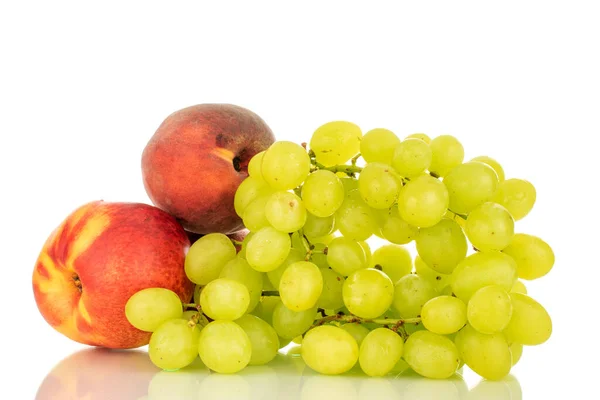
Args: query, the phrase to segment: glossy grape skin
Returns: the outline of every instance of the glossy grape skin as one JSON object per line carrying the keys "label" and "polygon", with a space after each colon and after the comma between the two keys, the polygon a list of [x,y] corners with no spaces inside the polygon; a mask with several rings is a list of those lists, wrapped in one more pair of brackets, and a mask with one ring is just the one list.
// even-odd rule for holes
{"label": "glossy grape skin", "polygon": [[464,259],[467,253],[467,241],[462,229],[456,222],[450,219],[444,218],[434,226],[427,228],[421,228],[416,239],[416,245],[417,251],[420,257],[428,266],[434,270],[444,274],[450,274],[462,259]]}
{"label": "glossy grape skin", "polygon": [[220,278],[210,282],[204,288],[200,296],[200,303],[202,310],[206,315],[214,320],[234,320],[239,318],[247,312],[250,301],[250,296],[247,287],[242,283],[230,279]]}
{"label": "glossy grape skin", "polygon": [[335,227],[335,219],[333,215],[326,217],[318,217],[308,212],[306,220],[304,225],[302,229],[307,238],[312,239],[311,242],[315,240],[329,235],[334,231]]}
{"label": "glossy grape skin", "polygon": [[355,271],[367,267],[367,263],[366,256],[363,249],[357,241],[343,237],[338,237],[333,240],[328,247],[327,261],[333,270],[343,276],[348,276]]}
{"label": "glossy grape skin", "polygon": [[425,303],[421,311],[421,315],[422,321],[426,329],[434,333],[442,335],[446,335],[454,333],[460,330],[467,323],[467,307],[463,301],[455,297],[449,296],[439,296],[433,298]]}
{"label": "glossy grape skin", "polygon": [[416,256],[414,262],[415,274],[423,278],[431,283],[437,291],[443,294],[442,291],[445,287],[449,285],[450,279],[450,275],[440,273],[436,271],[431,268],[418,256]]}
{"label": "glossy grape skin", "polygon": [[395,285],[393,303],[394,308],[397,310],[402,318],[414,318],[421,314],[421,310],[424,304],[431,299],[438,295],[432,283],[417,275],[413,274],[409,274],[401,278]]}
{"label": "glossy grape skin", "polygon": [[246,259],[251,267],[261,272],[266,272],[274,270],[286,260],[291,248],[291,240],[288,234],[278,231],[271,227],[266,227],[254,233],[252,238],[247,245],[246,254]]}
{"label": "glossy grape skin", "polygon": [[509,346],[509,349],[511,354],[512,362],[512,366],[516,365],[519,361],[521,358],[523,351],[523,345],[518,343],[514,343]]}
{"label": "glossy grape skin", "polygon": [[248,314],[235,321],[245,332],[250,340],[252,350],[249,365],[264,365],[274,359],[280,347],[279,337],[273,327],[258,317],[253,315]]}
{"label": "glossy grape skin", "polygon": [[398,174],[402,176],[411,178],[419,175],[429,168],[432,160],[432,152],[430,146],[422,140],[414,138],[408,138],[398,145],[395,150],[392,159],[391,164]]}
{"label": "glossy grape skin", "polygon": [[381,234],[383,238],[394,244],[407,244],[414,240],[418,235],[419,229],[416,227],[409,224],[401,218],[397,207],[392,207],[383,218],[381,225]]}
{"label": "glossy grape skin", "polygon": [[554,265],[555,257],[553,250],[547,243],[540,238],[532,235],[517,233],[513,237],[509,245],[502,250],[503,253],[509,255],[516,261],[519,278],[529,280],[541,278],[550,272]]}
{"label": "glossy grape skin", "polygon": [[358,186],[360,194],[367,205],[376,209],[387,209],[393,205],[397,198],[401,186],[401,182],[392,167],[386,164],[378,163],[370,163],[363,168],[358,180]]}
{"label": "glossy grape skin", "polygon": [[272,325],[280,337],[290,340],[304,333],[313,323],[317,312],[316,307],[307,310],[296,312],[288,309],[282,302],[278,302],[273,311]]}
{"label": "glossy grape skin", "polygon": [[271,226],[271,225],[266,215],[266,207],[271,197],[271,193],[259,196],[247,205],[243,212],[242,219],[245,227],[252,232],[256,232],[263,228]]}
{"label": "glossy grape skin", "polygon": [[273,316],[274,310],[277,305],[281,303],[281,301],[278,296],[263,296],[260,301],[256,308],[252,311],[252,315],[254,315],[260,318],[269,324],[273,326]]}
{"label": "glossy grape skin", "polygon": [[188,278],[193,282],[200,285],[207,285],[211,280],[217,279],[222,269],[226,263],[236,257],[236,251],[235,247],[231,241],[226,235],[219,233],[212,233],[204,236],[197,240],[189,249],[185,261],[185,272]]}
{"label": "glossy grape skin", "polygon": [[336,212],[335,217],[337,227],[341,234],[345,237],[359,241],[366,240],[372,236],[374,232],[378,229],[377,223],[375,215],[375,210],[367,205],[362,198],[357,188],[347,193],[344,202]]}
{"label": "glossy grape skin", "polygon": [[500,332],[506,327],[511,319],[512,313],[512,306],[511,299],[504,288],[492,285],[484,287],[475,292],[469,301],[467,312],[469,323],[474,329],[481,333],[488,334],[492,334]]}
{"label": "glossy grape skin", "polygon": [[301,199],[294,193],[284,191],[280,191],[272,194],[265,205],[265,215],[271,226],[282,232],[293,232],[297,231],[303,227],[306,221],[307,215],[306,209]]}
{"label": "glossy grape skin", "polygon": [[451,169],[443,181],[449,191],[449,207],[453,212],[461,214],[467,214],[472,210],[492,198],[498,185],[498,177],[496,173],[489,165],[478,162],[468,162]]}
{"label": "glossy grape skin", "polygon": [[498,179],[499,183],[505,180],[505,174],[503,168],[500,163],[496,160],[488,156],[479,156],[472,159],[470,160],[473,161],[481,162],[485,164],[486,164],[492,168],[496,172]]}
{"label": "glossy grape skin", "polygon": [[509,292],[514,293],[528,294],[527,289],[523,282],[519,280],[517,280]]}
{"label": "glossy grape skin", "polygon": [[512,343],[518,343],[532,346],[541,344],[547,341],[550,337],[552,333],[552,321],[548,313],[543,306],[532,298],[526,295],[518,293],[509,293],[513,308],[512,318],[503,332],[507,339]]}
{"label": "glossy grape skin", "polygon": [[360,152],[364,160],[368,163],[378,162],[381,163],[390,164],[396,146],[400,143],[400,139],[390,130],[382,128],[376,128],[367,132],[363,137],[360,143]]}
{"label": "glossy grape skin", "polygon": [[310,368],[322,374],[333,375],[344,373],[351,369],[357,361],[359,356],[359,349],[356,341],[349,333],[338,327],[325,325],[311,329],[304,337],[301,352],[303,359]]}
{"label": "glossy grape skin", "polygon": [[528,181],[521,179],[511,178],[500,183],[492,200],[493,201],[505,207],[516,221],[526,217],[532,209],[536,201],[536,188]]}
{"label": "glossy grape skin", "polygon": [[374,252],[370,263],[370,267],[380,269],[395,283],[402,277],[411,273],[412,267],[412,261],[410,253],[407,249],[399,245],[388,244],[380,247]]}
{"label": "glossy grape skin", "polygon": [[407,136],[405,139],[419,139],[423,141],[428,144],[430,144],[431,140],[431,139],[427,134],[423,133],[415,133]]}
{"label": "glossy grape skin", "polygon": [[331,166],[345,163],[360,151],[360,144],[362,137],[362,131],[356,124],[345,121],[333,121],[325,124],[316,129],[311,138],[310,143],[310,149],[315,153],[317,162],[327,166]]}
{"label": "glossy grape skin", "polygon": [[305,256],[304,252],[296,248],[292,248],[283,263],[278,267],[274,270],[267,272],[266,274],[269,280],[275,289],[275,290],[279,290],[280,281],[283,274],[288,266],[298,261],[304,260]]}
{"label": "glossy grape skin", "polygon": [[254,178],[260,180],[264,181],[264,178],[262,174],[262,162],[264,155],[266,151],[261,151],[253,156],[248,164],[248,172],[249,176]]}
{"label": "glossy grape skin", "polygon": [[391,305],[394,295],[394,284],[388,276],[379,270],[369,268],[356,271],[345,280],[343,287],[343,295],[344,303],[351,313],[363,318],[375,318],[381,316]]}
{"label": "glossy grape skin", "polygon": [[306,261],[298,261],[288,266],[282,275],[279,287],[280,297],[284,305],[289,309],[295,311],[303,311],[315,307],[323,289],[323,280],[321,272],[314,263]]}
{"label": "glossy grape skin", "polygon": [[127,319],[131,325],[140,330],[148,332],[154,332],[160,325],[169,320],[174,319],[181,318],[183,313],[183,308],[182,303],[178,295],[172,291],[165,288],[147,288],[137,292],[128,299],[125,308],[125,314]]}
{"label": "glossy grape skin", "polygon": [[467,219],[465,230],[467,237],[474,247],[481,251],[488,251],[501,250],[510,244],[514,234],[514,221],[511,215],[505,208],[498,204],[490,202],[486,202],[471,211]]}
{"label": "glossy grape skin", "polygon": [[328,268],[319,268],[322,275],[323,285],[323,289],[317,303],[318,308],[335,310],[344,306],[342,291],[345,280],[344,277],[339,274],[332,269]]}
{"label": "glossy grape skin", "polygon": [[404,346],[404,353],[403,358],[411,367],[417,373],[428,378],[437,379],[445,379],[451,377],[456,371],[460,363],[460,358],[459,353],[454,343],[446,337],[425,330],[421,330],[410,335]]}
{"label": "glossy grape skin", "polygon": [[356,341],[359,347],[360,347],[364,338],[368,335],[370,331],[364,325],[353,323],[345,323],[340,328],[346,331],[351,334]]}
{"label": "glossy grape skin", "polygon": [[430,176],[421,175],[406,184],[400,191],[398,199],[398,209],[401,218],[411,225],[421,227],[429,227],[438,223],[447,211],[449,199],[448,192],[444,184],[437,179]]}
{"label": "glossy grape skin", "polygon": [[246,312],[251,312],[257,305],[259,303],[263,287],[263,278],[262,274],[250,267],[246,260],[239,257],[236,257],[225,265],[218,277],[237,281],[245,285],[249,293],[249,304]]}
{"label": "glossy grape skin", "polygon": [[337,209],[342,205],[344,198],[344,187],[341,180],[333,172],[326,170],[318,170],[309,175],[303,185],[301,191],[303,201],[308,211],[314,215],[321,218],[328,217],[334,214]]}
{"label": "glossy grape skin", "polygon": [[198,342],[198,352],[203,363],[209,368],[215,372],[232,374],[240,371],[248,365],[251,359],[252,347],[250,339],[244,330],[237,323],[230,321],[213,321],[202,329]]}
{"label": "glossy grape skin", "polygon": [[454,137],[450,135],[442,135],[433,139],[429,144],[432,151],[432,160],[429,169],[431,172],[440,177],[447,175],[451,169],[461,164],[464,158],[464,149],[461,143]]}
{"label": "glossy grape skin", "polygon": [[310,159],[305,149],[301,146],[295,143],[287,141],[277,141],[270,146],[266,151],[263,157],[261,168],[262,174],[264,179],[271,188],[278,190],[290,190],[295,188],[301,184],[309,174],[310,166]]}
{"label": "glossy grape skin", "polygon": [[234,208],[239,217],[243,217],[243,212],[250,203],[259,196],[268,194],[273,190],[261,179],[252,177],[248,177],[239,185],[234,196]]}
{"label": "glossy grape skin", "polygon": [[197,356],[197,345],[200,333],[198,326],[190,326],[188,321],[179,318],[167,321],[160,325],[151,336],[148,348],[149,357],[153,364],[162,369],[171,371],[180,369],[192,363]]}
{"label": "glossy grape skin", "polygon": [[461,357],[472,370],[484,378],[491,380],[499,380],[508,375],[512,366],[512,359],[508,344],[503,334],[499,333],[488,335],[477,332],[473,327],[467,325],[455,336],[455,342]]}
{"label": "glossy grape skin", "polygon": [[403,353],[404,343],[399,334],[386,328],[378,328],[368,333],[362,341],[359,350],[359,361],[361,369],[369,376],[383,376],[389,373],[400,359]]}

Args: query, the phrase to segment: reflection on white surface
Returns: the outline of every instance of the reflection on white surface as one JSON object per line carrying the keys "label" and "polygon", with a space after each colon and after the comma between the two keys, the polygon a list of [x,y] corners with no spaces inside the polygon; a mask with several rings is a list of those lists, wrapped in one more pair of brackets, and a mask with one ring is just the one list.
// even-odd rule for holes
{"label": "reflection on white surface", "polygon": [[64,400],[97,399],[124,400],[231,399],[274,400],[278,399],[303,400],[374,400],[379,399],[518,400],[522,398],[521,389],[517,380],[512,375],[500,382],[481,381],[470,389],[461,375],[457,374],[446,380],[432,380],[420,377],[409,369],[401,373],[380,378],[370,378],[361,373],[358,366],[343,376],[326,376],[318,374],[307,367],[298,355],[279,355],[267,366],[249,366],[239,374],[223,375],[210,372],[198,359],[191,366],[176,372],[160,371],[150,363],[146,352],[140,351],[122,351],[118,352],[95,349],[88,349],[77,352],[66,358],[50,371],[40,386],[36,398],[38,400]]}

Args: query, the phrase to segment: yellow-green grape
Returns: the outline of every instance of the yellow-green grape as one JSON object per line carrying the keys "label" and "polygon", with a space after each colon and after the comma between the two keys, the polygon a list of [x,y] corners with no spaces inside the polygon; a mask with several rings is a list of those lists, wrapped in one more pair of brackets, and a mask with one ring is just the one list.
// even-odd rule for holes
{"label": "yellow-green grape", "polygon": [[275,269],[284,262],[290,251],[291,247],[291,241],[290,236],[286,233],[278,231],[272,227],[265,227],[255,233],[247,245],[246,254],[246,258],[250,266],[260,272],[267,272]]}
{"label": "yellow-green grape", "polygon": [[296,344],[301,344],[303,339],[302,336],[298,336],[291,341]]}
{"label": "yellow-green grape", "polygon": [[456,371],[460,363],[460,357],[457,348],[449,338],[424,330],[413,332],[408,338],[404,346],[403,358],[410,366],[413,370],[424,377],[436,379],[445,379],[451,377]]}
{"label": "yellow-green grape", "polygon": [[[329,268],[329,265],[327,261],[327,255],[325,249],[327,245],[320,243],[313,243],[314,249],[312,250],[311,261],[315,264],[320,268]],[[336,238],[332,238],[332,240]]]}
{"label": "yellow-green grape", "polygon": [[420,257],[429,267],[438,272],[445,274],[450,274],[462,259],[464,259],[467,253],[467,241],[462,229],[456,222],[450,219],[444,218],[434,226],[420,229],[418,237],[416,239],[416,248]]}
{"label": "yellow-green grape", "polygon": [[516,293],[527,294],[527,289],[525,285],[522,281],[518,280],[514,282],[514,284],[510,291],[512,293]]}
{"label": "yellow-green grape", "polygon": [[336,225],[341,234],[345,237],[359,241],[367,240],[378,228],[374,210],[364,202],[357,188],[347,193],[346,197],[343,203],[337,211],[335,215]]}
{"label": "yellow-green grape", "polygon": [[356,271],[349,276],[345,281],[343,287],[343,299],[346,306],[351,313],[363,318],[375,318],[382,315],[390,306],[394,297],[394,285],[390,278],[384,273],[378,270],[369,268]]}
{"label": "yellow-green grape", "polygon": [[248,289],[244,284],[234,280],[229,279],[219,278],[206,285],[203,290],[200,297],[200,304],[203,312],[209,317],[215,320],[234,320],[239,318],[247,312],[250,302],[250,298]]}
{"label": "yellow-green grape", "polygon": [[404,276],[410,274],[412,269],[412,261],[410,253],[407,249],[399,245],[389,244],[380,247],[374,252],[370,263],[370,267],[382,270],[394,283]]}
{"label": "yellow-green grape", "polygon": [[484,163],[491,167],[496,172],[499,182],[501,182],[505,180],[505,174],[503,169],[500,163],[494,159],[488,156],[479,156],[474,158],[470,161],[475,161]]}
{"label": "yellow-green grape", "polygon": [[265,206],[265,215],[270,224],[276,229],[283,232],[295,232],[304,226],[307,216],[307,211],[301,199],[295,194],[290,192],[280,191],[272,194],[267,202]]}
{"label": "yellow-green grape", "polygon": [[183,309],[182,303],[177,294],[170,290],[163,288],[147,288],[137,292],[128,299],[125,308],[125,314],[127,319],[131,325],[140,330],[148,332],[153,332],[163,323],[169,320],[182,317]]}
{"label": "yellow-green grape", "polygon": [[405,139],[419,139],[423,141],[428,144],[431,142],[431,139],[427,134],[423,133],[415,133],[407,136]]}
{"label": "yellow-green grape", "polygon": [[365,254],[366,262],[367,265],[370,265],[372,258],[372,253],[370,245],[365,241],[358,241],[359,245],[362,247]]}
{"label": "yellow-green grape", "polygon": [[392,160],[392,165],[396,172],[402,176],[411,178],[419,175],[429,168],[432,160],[432,151],[429,145],[424,140],[413,138],[408,138],[397,146],[394,152]]}
{"label": "yellow-green grape", "polygon": [[330,244],[332,240],[336,238],[337,236],[335,232],[335,225],[332,233],[329,234],[324,236],[318,237],[310,237],[310,240],[312,244],[317,245],[322,245],[325,247]]}
{"label": "yellow-green grape", "polygon": [[419,229],[416,227],[409,224],[401,218],[397,207],[392,207],[385,215],[382,220],[380,225],[383,238],[392,243],[397,244],[407,244],[414,240],[417,237]]}
{"label": "yellow-green grape", "polygon": [[403,353],[404,343],[399,334],[389,329],[383,328],[379,328],[370,332],[364,339],[359,349],[359,363],[361,368],[366,375],[371,376],[383,376],[389,373],[400,359]]}
{"label": "yellow-green grape", "polygon": [[185,272],[188,278],[193,282],[200,285],[205,285],[218,277],[222,269],[226,263],[236,257],[236,249],[229,237],[221,233],[212,233],[204,236],[199,239],[190,247],[185,260]]}
{"label": "yellow-green grape", "polygon": [[510,343],[519,343],[525,345],[538,345],[544,343],[550,338],[552,331],[552,322],[550,316],[543,306],[529,296],[518,293],[509,293],[511,299],[513,310],[512,318],[503,332]]}
{"label": "yellow-green grape", "polygon": [[312,369],[322,374],[331,375],[340,374],[346,372],[352,368],[358,360],[359,350],[357,343],[353,337],[349,333],[342,329],[334,326],[319,326],[307,332],[304,337],[301,351],[302,357],[306,364]]}
{"label": "yellow-green grape", "polygon": [[429,144],[432,151],[432,160],[429,169],[431,172],[440,177],[446,176],[450,171],[452,169],[462,163],[464,158],[464,149],[461,143],[454,137],[450,135],[442,135],[433,139]]}
{"label": "yellow-green grape", "polygon": [[262,275],[261,273],[263,280],[263,290],[266,291],[275,291],[277,290],[271,283],[266,274],[267,273],[263,273]]}
{"label": "yellow-green grape", "polygon": [[334,230],[334,225],[335,223],[334,216],[332,215],[328,217],[318,217],[308,211],[306,220],[304,225],[302,228],[305,235],[310,239],[312,239],[311,242],[315,239],[319,239],[327,236],[331,234]]}
{"label": "yellow-green grape", "polygon": [[465,228],[465,232],[472,245],[481,251],[488,251],[501,250],[510,244],[514,234],[514,221],[510,213],[502,206],[496,203],[487,202],[472,210],[468,217]]}
{"label": "yellow-green grape", "polygon": [[491,334],[499,332],[505,329],[511,319],[513,310],[512,309],[511,299],[505,289],[499,286],[494,285],[481,288],[473,294],[468,303],[467,315],[469,323],[476,331],[486,334]]}
{"label": "yellow-green grape", "polygon": [[398,199],[398,208],[401,219],[414,226],[423,227],[429,227],[438,223],[447,211],[449,199],[447,190],[444,184],[437,179],[426,175],[421,175],[406,184],[400,191]]}
{"label": "yellow-green grape", "polygon": [[245,259],[246,259],[246,255],[247,245],[249,241],[250,241],[254,234],[254,232],[249,232],[245,237],[242,242],[241,248],[238,254],[238,257]]}
{"label": "yellow-green grape", "polygon": [[392,167],[386,164],[374,162],[365,166],[360,174],[358,181],[359,192],[366,204],[375,209],[387,209],[395,203],[401,186],[401,182]]}
{"label": "yellow-green grape", "polygon": [[508,344],[505,337],[500,333],[490,335],[481,333],[477,331],[468,324],[455,336],[455,342],[461,357],[470,368],[479,375],[488,380],[499,380],[508,375],[512,366],[512,359]]}
{"label": "yellow-green grape", "polygon": [[195,304],[199,304],[200,295],[202,290],[203,286],[199,285],[195,285],[194,293],[193,296],[193,300]]}
{"label": "yellow-green grape", "polygon": [[301,189],[302,199],[308,211],[318,217],[328,217],[334,214],[336,210],[340,207],[344,199],[344,187],[341,180],[333,172],[326,170],[319,170],[310,174],[306,179]]}
{"label": "yellow-green grape", "polygon": [[235,321],[246,333],[251,343],[251,357],[248,365],[263,365],[274,359],[278,352],[280,345],[278,336],[273,327],[258,317],[253,315],[248,314]]}
{"label": "yellow-green grape", "polygon": [[321,294],[323,287],[323,280],[321,272],[314,263],[306,261],[298,261],[288,266],[282,275],[279,287],[280,295],[283,304],[289,309],[295,311],[303,311],[314,307]]}
{"label": "yellow-green grape", "polygon": [[236,257],[225,265],[219,277],[239,282],[246,286],[249,294],[249,304],[246,312],[251,312],[256,307],[260,300],[263,287],[263,277],[261,273],[250,267],[246,260]]}
{"label": "yellow-green grape", "polygon": [[352,177],[344,176],[346,177],[341,177],[340,180],[344,188],[344,192],[347,193],[355,189],[358,189],[358,179]]}
{"label": "yellow-green grape", "polygon": [[149,357],[153,364],[162,369],[172,371],[183,368],[192,363],[196,358],[198,354],[197,349],[200,331],[197,325],[191,326],[185,319],[172,319],[161,324],[153,333],[150,339],[148,349]]}
{"label": "yellow-green grape", "polygon": [[274,310],[277,305],[281,303],[280,298],[276,296],[263,296],[260,301],[256,308],[252,311],[252,315],[255,315],[263,320],[272,326],[273,314]]}
{"label": "yellow-green grape", "polygon": [[261,195],[269,194],[272,190],[268,186],[262,179],[252,177],[248,177],[239,185],[234,196],[234,208],[239,217],[243,217],[243,213],[246,207],[255,199]]}
{"label": "yellow-green grape", "polygon": [[507,254],[513,258],[517,264],[517,270],[519,278],[529,280],[537,279],[546,275],[553,267],[555,260],[555,256],[551,247],[544,241],[540,238],[532,235],[517,233],[513,237],[509,245],[503,249],[503,253]]}
{"label": "yellow-green grape", "polygon": [[493,252],[485,253],[479,252],[469,256],[462,260],[453,272],[450,278],[453,293],[459,298],[467,302],[476,291],[486,286],[495,285],[500,285],[505,291],[510,291],[517,279],[517,268],[516,263],[511,257],[499,252]]}
{"label": "yellow-green grape", "polygon": [[281,277],[289,265],[290,265],[296,262],[304,260],[305,256],[305,252],[295,248],[292,248],[289,253],[285,260],[279,267],[274,270],[267,272],[266,274],[269,280],[273,286],[275,290],[279,290],[280,280],[281,282]]}
{"label": "yellow-green grape", "polygon": [[317,162],[327,166],[332,166],[338,164],[342,164],[346,162],[359,152],[362,135],[361,129],[355,124],[345,121],[333,121],[325,124],[316,129],[312,136],[310,143],[310,149],[315,153]]}
{"label": "yellow-green grape", "polygon": [[443,289],[449,287],[450,275],[440,273],[432,269],[418,256],[416,256],[414,262],[415,269],[415,273],[419,276],[430,282],[434,287],[438,291],[442,294],[451,294],[451,288],[449,293],[443,293]]}
{"label": "yellow-green grape", "polygon": [[509,349],[511,354],[512,362],[512,366],[516,365],[521,358],[523,351],[523,345],[518,343],[514,343],[509,346]]}
{"label": "yellow-green grape", "polygon": [[188,311],[184,311],[181,318],[187,321],[190,321],[195,319],[199,319],[199,312],[196,310],[190,310]]}
{"label": "yellow-green grape", "polygon": [[426,329],[434,333],[442,335],[448,335],[458,331],[467,323],[467,307],[463,301],[455,297],[449,296],[438,296],[430,300],[423,305],[421,312],[422,322]]}
{"label": "yellow-green grape", "polygon": [[356,341],[359,347],[360,347],[364,339],[370,332],[368,328],[363,325],[355,323],[346,323],[341,326],[341,330],[342,329],[349,333]]}
{"label": "yellow-green grape", "polygon": [[492,200],[493,201],[503,206],[508,210],[515,220],[519,220],[525,217],[532,209],[536,200],[536,188],[528,181],[514,178],[503,181],[499,184],[496,192]]}
{"label": "yellow-green grape", "polygon": [[362,139],[360,143],[360,152],[364,160],[369,163],[377,162],[381,163],[390,164],[393,156],[394,150],[401,140],[390,130],[382,128],[376,128],[367,132]]}
{"label": "yellow-green grape", "polygon": [[498,185],[498,177],[495,171],[489,165],[479,162],[468,162],[454,167],[444,178],[443,181],[447,188],[449,193],[449,207],[454,213],[467,214],[476,207],[488,201],[493,197]]}
{"label": "yellow-green grape", "polygon": [[323,285],[323,289],[317,302],[317,306],[320,308],[333,310],[338,309],[344,306],[342,291],[345,278],[330,268],[319,268],[322,275]]}
{"label": "yellow-green grape", "polygon": [[263,157],[261,169],[263,177],[270,187],[277,190],[288,190],[296,188],[305,180],[309,173],[310,167],[310,159],[305,149],[301,146],[295,143],[287,141],[277,141],[270,146],[266,151]]}
{"label": "yellow-green grape", "polygon": [[297,312],[289,309],[281,302],[278,302],[273,311],[272,325],[280,337],[291,340],[297,336],[302,335],[313,323],[317,312],[316,307],[306,310]]}
{"label": "yellow-green grape", "polygon": [[393,306],[399,313],[402,318],[414,318],[421,315],[421,309],[426,302],[438,295],[432,283],[415,274],[410,274],[403,277],[396,282],[394,290]]}
{"label": "yellow-green grape", "polygon": [[262,173],[262,162],[264,155],[266,151],[261,151],[253,156],[250,161],[248,165],[248,172],[249,176],[260,180],[264,180]]}
{"label": "yellow-green grape", "polygon": [[248,365],[251,359],[252,349],[252,345],[250,339],[244,330],[237,323],[230,321],[214,321],[205,326],[201,331],[197,346],[198,352],[203,363],[210,369],[219,373],[227,373],[232,374],[240,371]]}
{"label": "yellow-green grape", "polygon": [[266,214],[266,207],[271,197],[271,194],[267,194],[256,197],[250,204],[248,204],[244,210],[242,218],[244,226],[252,232],[256,232],[265,227],[271,226]]}
{"label": "yellow-green grape", "polygon": [[335,239],[328,245],[327,262],[333,270],[343,276],[348,276],[353,272],[368,266],[364,250],[358,242],[356,241],[342,236]]}

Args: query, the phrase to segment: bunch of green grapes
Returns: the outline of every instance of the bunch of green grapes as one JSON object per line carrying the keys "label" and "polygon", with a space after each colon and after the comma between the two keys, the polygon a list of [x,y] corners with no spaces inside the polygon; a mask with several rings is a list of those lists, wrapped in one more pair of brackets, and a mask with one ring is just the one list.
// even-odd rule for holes
{"label": "bunch of green grapes", "polygon": [[[451,134],[430,138],[424,134],[413,134],[401,140],[391,131],[377,128],[364,134],[356,124],[337,120],[317,128],[308,145],[279,140],[249,161],[247,178],[240,184],[234,199],[234,208],[250,232],[241,243],[234,243],[225,235],[216,233],[203,236],[190,247],[185,264],[186,275],[197,285],[193,303],[186,305],[157,288],[134,295],[125,313],[135,327],[153,332],[149,350],[153,363],[166,370],[182,368],[199,356],[212,371],[234,374],[249,365],[265,364],[292,341],[300,343],[302,358],[309,367],[322,374],[342,374],[357,365],[369,376],[384,376],[403,363],[427,378],[449,379],[464,363],[485,379],[495,380],[505,377],[520,358],[524,346],[540,345],[549,339],[553,325],[545,308],[528,295],[523,281],[544,277],[554,265],[554,253],[548,244],[536,236],[515,232],[514,224],[530,212],[536,200],[535,188],[525,179],[506,179],[501,164],[489,157],[477,157],[465,162],[463,145]],[[388,242],[372,251],[368,240],[375,237]],[[414,245],[418,255],[414,260],[406,245]]]}

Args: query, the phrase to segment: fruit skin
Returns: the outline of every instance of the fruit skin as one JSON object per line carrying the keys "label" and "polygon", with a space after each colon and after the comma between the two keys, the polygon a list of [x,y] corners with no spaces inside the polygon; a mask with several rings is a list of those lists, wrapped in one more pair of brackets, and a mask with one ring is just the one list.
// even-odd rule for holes
{"label": "fruit skin", "polygon": [[233,205],[235,192],[240,183],[248,176],[248,163],[253,156],[269,147],[275,140],[272,131],[260,117],[248,109],[229,104],[199,104],[176,111],[164,120],[147,144],[142,155],[142,173],[145,189],[153,204],[176,217],[187,231],[204,234],[218,232],[227,234],[243,229],[242,219],[236,214]]}
{"label": "fruit skin", "polygon": [[73,340],[85,344],[110,348],[135,348],[148,344],[151,333],[139,331],[126,320],[125,305],[128,299],[139,290],[152,287],[162,287],[174,291],[183,302],[188,302],[193,294],[194,284],[185,277],[184,266],[185,255],[190,245],[186,233],[173,217],[155,207],[145,204],[96,201],[83,205],[70,214],[48,238],[41,251],[35,266],[32,280],[35,299],[39,310],[47,322],[59,332]]}

